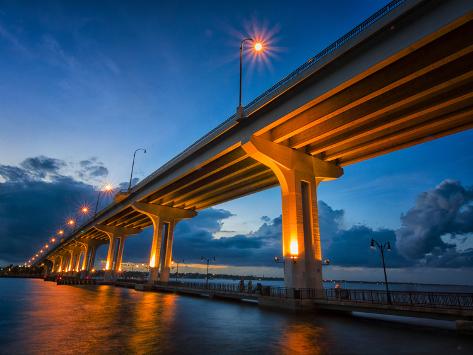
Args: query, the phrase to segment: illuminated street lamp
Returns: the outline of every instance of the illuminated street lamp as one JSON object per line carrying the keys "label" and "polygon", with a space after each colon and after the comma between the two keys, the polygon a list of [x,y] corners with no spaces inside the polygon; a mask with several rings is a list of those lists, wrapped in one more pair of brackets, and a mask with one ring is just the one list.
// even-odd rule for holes
{"label": "illuminated street lamp", "polygon": [[50,240],[51,243],[54,243],[56,240],[55,236],[54,238],[53,236]]}
{"label": "illuminated street lamp", "polygon": [[90,211],[89,207],[87,206],[83,206],[80,211],[83,215],[87,215]]}
{"label": "illuminated street lamp", "polygon": [[138,151],[143,151],[144,154],[148,153],[147,152],[145,148],[139,148],[135,150],[133,156],[131,171],[129,183],[128,189],[128,193],[131,189],[132,181],[133,176],[134,166],[136,154]]}
{"label": "illuminated street lamp", "polygon": [[60,229],[61,230],[58,230],[57,234],[61,236],[64,235],[64,230]]}
{"label": "illuminated street lamp", "polygon": [[208,258],[206,257],[201,257],[201,261],[206,261],[207,266],[206,269],[206,288],[208,288],[208,283],[209,279],[208,275],[209,275],[208,269],[209,271],[209,265],[211,261],[216,261],[215,256],[213,257]]}
{"label": "illuminated street lamp", "polygon": [[94,218],[97,214],[99,203],[99,202],[102,192],[105,193],[109,193],[113,191],[113,186],[110,184],[106,184],[102,189],[98,191],[97,199],[94,214]]}
{"label": "illuminated street lamp", "polygon": [[370,246],[370,248],[374,250],[377,248],[379,249],[381,255],[382,263],[384,274],[385,284],[387,297],[387,301],[390,305],[392,303],[388,285],[387,275],[386,270],[384,254],[384,251],[391,251],[391,247],[389,241],[383,243],[379,243],[379,242],[373,239],[371,239]]}
{"label": "illuminated street lamp", "polygon": [[75,225],[75,220],[71,218],[66,221],[68,222],[66,222],[69,227],[73,228]]}
{"label": "illuminated street lamp", "polygon": [[244,112],[242,104],[242,86],[243,54],[243,50],[245,42],[253,42],[253,49],[255,53],[259,53],[263,52],[264,48],[262,43],[258,41],[256,41],[252,38],[243,38],[245,39],[241,40],[240,47],[240,58],[239,83],[239,104],[237,108],[237,113],[238,119],[243,119],[244,117]]}

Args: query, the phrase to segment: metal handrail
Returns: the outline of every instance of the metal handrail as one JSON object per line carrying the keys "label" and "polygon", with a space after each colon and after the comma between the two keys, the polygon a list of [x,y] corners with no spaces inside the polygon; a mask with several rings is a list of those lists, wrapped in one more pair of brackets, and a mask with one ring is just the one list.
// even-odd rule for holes
{"label": "metal handrail", "polygon": [[388,305],[426,307],[473,310],[473,293],[428,292],[422,291],[392,291],[388,292],[379,290],[341,289],[334,288],[321,290],[313,289],[294,289],[281,287],[279,288],[271,288],[270,296],[281,298],[310,299],[320,299],[329,301],[348,302],[371,304],[383,304]]}

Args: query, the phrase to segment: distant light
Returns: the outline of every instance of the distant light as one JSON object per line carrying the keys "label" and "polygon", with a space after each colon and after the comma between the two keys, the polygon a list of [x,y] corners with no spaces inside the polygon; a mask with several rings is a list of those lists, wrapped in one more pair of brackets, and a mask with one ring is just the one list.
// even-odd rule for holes
{"label": "distant light", "polygon": [[88,206],[83,206],[81,209],[81,213],[84,214],[88,214],[90,210]]}
{"label": "distant light", "polygon": [[46,249],[50,247],[49,246],[47,243],[45,246]]}
{"label": "distant light", "polygon": [[60,229],[57,233],[59,235],[63,235],[64,234],[64,230]]}
{"label": "distant light", "polygon": [[254,45],[254,50],[257,52],[261,52],[263,49],[263,44],[260,42],[256,42]]}
{"label": "distant light", "polygon": [[111,184],[107,184],[103,187],[103,191],[105,192],[109,192],[113,191],[113,186]]}
{"label": "distant light", "polygon": [[54,238],[55,237],[51,238],[50,242],[51,240],[51,243],[53,243],[57,240]]}
{"label": "distant light", "polygon": [[75,225],[75,221],[73,219],[69,219],[67,222],[68,225],[70,226],[74,226]]}

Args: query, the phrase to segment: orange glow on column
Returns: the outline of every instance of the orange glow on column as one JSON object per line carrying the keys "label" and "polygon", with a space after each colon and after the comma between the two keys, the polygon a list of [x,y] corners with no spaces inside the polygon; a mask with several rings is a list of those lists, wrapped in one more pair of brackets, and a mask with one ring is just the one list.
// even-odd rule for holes
{"label": "orange glow on column", "polygon": [[298,244],[297,240],[292,240],[290,244],[290,255],[293,256],[297,256],[299,252],[298,249]]}
{"label": "orange glow on column", "polygon": [[150,261],[149,266],[151,267],[155,267],[155,253],[153,253],[150,259]]}
{"label": "orange glow on column", "polygon": [[110,262],[111,261],[107,260],[105,270],[110,270]]}

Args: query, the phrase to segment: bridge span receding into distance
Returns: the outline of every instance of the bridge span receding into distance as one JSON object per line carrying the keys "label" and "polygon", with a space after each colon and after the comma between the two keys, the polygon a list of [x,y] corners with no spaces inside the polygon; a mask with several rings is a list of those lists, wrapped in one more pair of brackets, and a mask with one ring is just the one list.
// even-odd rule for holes
{"label": "bridge span receding into distance", "polygon": [[473,120],[473,2],[460,0],[394,0],[283,79],[244,108],[244,118],[234,115],[135,186],[131,191],[118,194],[113,203],[35,260],[35,264],[45,264],[51,273],[86,273],[93,268],[97,246],[109,244],[106,266],[106,278],[112,280],[120,273],[125,240],[152,225],[153,237],[150,254],[150,283],[167,282],[169,278],[174,227],[180,220],[193,217],[201,210],[221,203],[279,185],[282,196],[282,232],[285,286],[290,289],[322,289],[322,249],[318,227],[317,190],[318,183],[342,177],[345,166],[472,128]]}

